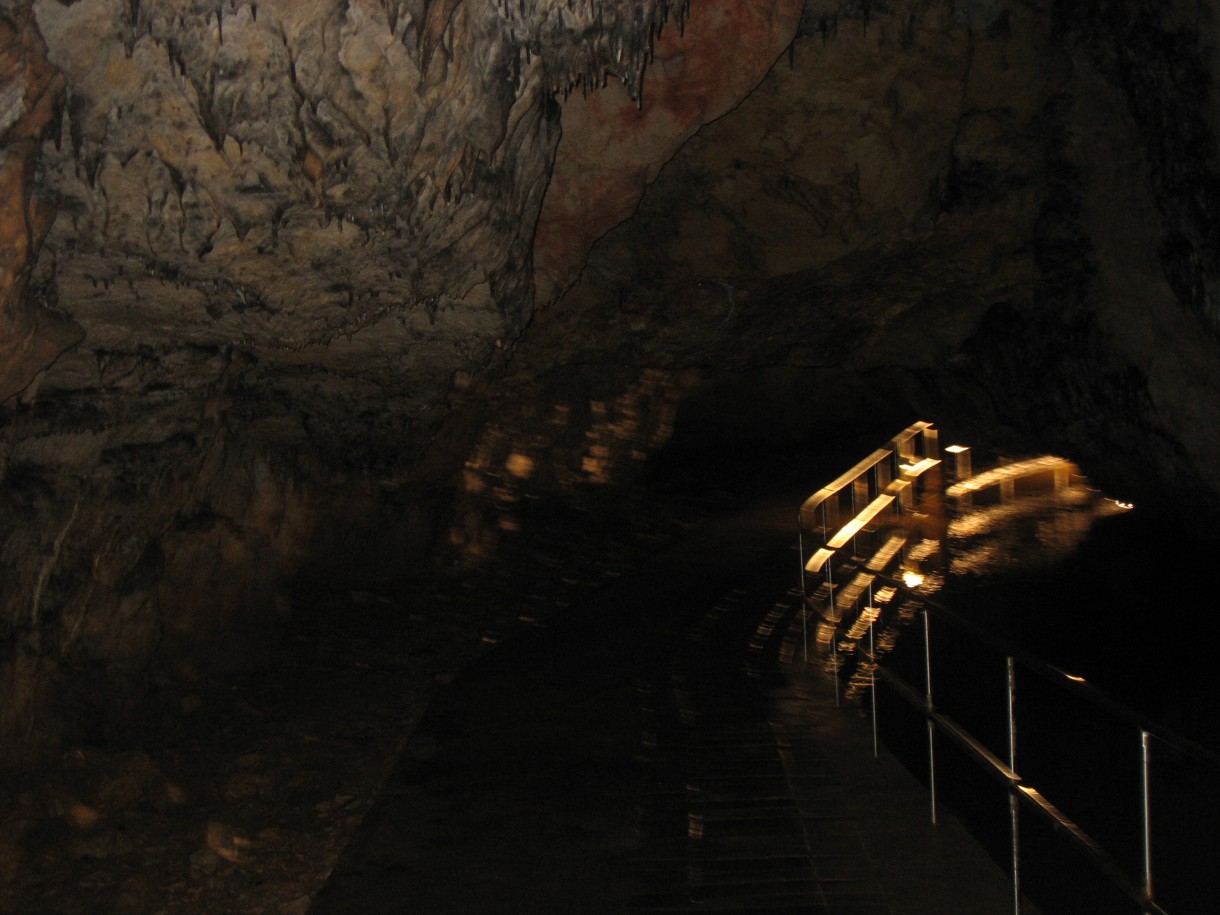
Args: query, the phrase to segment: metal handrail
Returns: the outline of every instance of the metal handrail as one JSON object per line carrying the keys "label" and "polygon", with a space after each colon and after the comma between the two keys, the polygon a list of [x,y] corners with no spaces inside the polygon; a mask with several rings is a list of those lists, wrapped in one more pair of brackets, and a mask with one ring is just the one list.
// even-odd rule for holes
{"label": "metal handrail", "polygon": [[893,452],[891,448],[882,448],[875,451],[809,497],[802,505],[797,515],[802,525],[813,527],[816,522],[815,512],[821,505],[876,467],[892,457]]}
{"label": "metal handrail", "polygon": [[[1153,887],[1150,772],[1151,738],[1220,772],[1220,755],[1119,703],[1091,685],[999,637],[892,576],[890,565],[895,556],[882,547],[887,560],[866,561],[864,569],[852,567],[849,579],[835,589],[840,560],[847,557],[857,562],[856,536],[865,529],[888,510],[902,516],[915,482],[926,470],[939,466],[938,434],[932,423],[915,423],[806,500],[798,513],[798,556],[800,563],[801,622],[806,661],[810,655],[807,622],[811,601],[827,606],[818,625],[818,645],[832,663],[837,703],[839,680],[837,629],[851,605],[859,610],[844,638],[854,651],[867,630],[867,651],[860,647],[852,683],[871,692],[873,743],[877,747],[876,680],[881,679],[926,717],[932,823],[937,821],[935,733],[941,731],[966,751],[969,758],[1006,786],[1010,810],[1013,912],[1021,913],[1020,808],[1032,810],[1085,855],[1114,886],[1149,913],[1165,915],[1155,896]],[[1137,885],[1117,863],[1112,855],[1019,774],[1016,761],[1015,671],[1018,663],[1058,688],[1065,689],[1118,720],[1139,728],[1141,772],[1142,879]],[[934,704],[930,630],[932,614],[955,625],[983,644],[1007,657],[1008,759],[1006,763]],[[874,585],[882,586],[875,603],[902,607],[899,617],[917,607],[922,616],[925,684],[922,693],[892,670],[882,668],[873,630],[883,610],[874,604]],[[1069,461],[1048,457],[1015,463],[974,478],[969,475],[969,449],[954,446],[946,450],[956,454],[955,485],[937,495],[955,497],[959,505],[968,503],[971,493],[990,485],[1012,488],[1016,478],[1054,469],[1058,489],[1060,469],[1072,467]],[[851,520],[839,526],[838,495],[845,490],[851,494]],[[919,558],[906,552],[907,535],[896,537],[902,560],[918,566]],[[805,533],[814,534],[821,543],[807,558]],[[813,597],[806,586],[809,574],[824,578]],[[921,439],[923,460],[916,462],[916,439]],[[859,607],[866,592],[869,606]],[[833,526],[826,508],[834,510]],[[843,548],[852,543],[851,557]]]}
{"label": "metal handrail", "polygon": [[[936,821],[936,774],[933,735],[936,730],[946,735],[965,752],[968,758],[1005,786],[1010,798],[1012,890],[1013,912],[1021,913],[1020,848],[1018,806],[1033,812],[1076,849],[1082,852],[1109,882],[1147,913],[1167,915],[1155,898],[1152,870],[1150,778],[1150,737],[1220,771],[1219,754],[1121,704],[1093,686],[997,636],[940,603],[922,595],[897,580],[887,579],[889,584],[923,603],[925,687],[922,692],[894,671],[882,667],[878,658],[872,674],[924,715],[928,725],[929,783],[932,796],[932,822]],[[1025,783],[1017,768],[1014,710],[1015,668],[1017,662],[1053,685],[1075,694],[1119,720],[1134,726],[1140,731],[1142,856],[1143,872],[1138,883],[1125,872],[1106,849],[1034,787]],[[932,616],[950,622],[1007,658],[1009,760],[1004,762],[969,731],[937,708],[932,699],[932,670],[929,633]]]}
{"label": "metal handrail", "polygon": [[[892,464],[895,457],[906,458],[912,451],[911,443],[918,438],[922,438],[926,457],[935,457],[938,439],[934,424],[920,421],[911,425],[893,437],[885,447],[877,449],[805,500],[798,512],[798,525],[811,528],[816,525],[816,510],[834,496],[865,476],[875,468],[883,466],[888,459]],[[881,484],[877,489],[884,489],[885,484]]]}
{"label": "metal handrail", "polygon": [[878,578],[915,598],[932,611],[937,618],[944,618],[999,653],[1010,656],[1052,684],[1068,690],[1117,717],[1143,730],[1178,751],[1220,769],[1220,754],[1188,738],[1117,701],[1079,676],[1073,675],[1006,640],[933,598],[922,595],[898,579],[882,575]]}

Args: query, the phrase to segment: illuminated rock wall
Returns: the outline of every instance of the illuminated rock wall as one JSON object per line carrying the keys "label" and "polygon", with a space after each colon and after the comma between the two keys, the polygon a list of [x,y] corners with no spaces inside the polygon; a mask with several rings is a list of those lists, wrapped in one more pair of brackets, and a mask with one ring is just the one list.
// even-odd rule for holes
{"label": "illuminated rock wall", "polygon": [[[482,397],[539,305],[531,268],[536,224],[545,192],[597,187],[579,167],[551,181],[564,104],[575,110],[608,80],[618,118],[641,119],[640,92],[667,98],[667,79],[643,74],[664,24],[664,67],[680,69],[687,48],[703,69],[645,118],[655,139],[639,146],[635,171],[648,176],[701,122],[731,108],[761,78],[796,29],[793,0],[744,4],[733,17],[708,4],[689,21],[715,25],[699,46],[682,43],[685,6],[664,2],[445,2],[195,2],[19,1],[4,3],[0,228],[6,249],[0,331],[1,549],[8,567],[0,616],[0,743],[11,757],[123,726],[153,678],[209,676],[254,659],[287,608],[286,588],[302,574],[336,588],[356,577],[415,574],[451,527],[450,489],[476,443],[490,440]],[[564,245],[570,271],[613,212],[629,213],[643,186],[636,177],[627,191],[610,193],[601,214],[581,201],[591,232]],[[564,161],[581,161],[579,130],[572,127]],[[583,142],[604,156],[594,129]]]}
{"label": "illuminated rock wall", "polygon": [[696,454],[713,446],[826,448],[851,433],[867,443],[921,415],[980,445],[1067,453],[1110,493],[1216,505],[1220,488],[1216,279],[1214,4],[1141,0],[779,0],[667,2],[614,0],[244,0],[5,0],[0,7],[0,553],[10,571],[0,589],[0,747],[27,760],[63,737],[121,728],[153,678],[202,676],[248,660],[291,608],[284,597],[302,574],[333,584],[418,573],[437,554],[477,563],[531,523],[538,500],[589,507],[630,487],[650,454],[676,440]]}
{"label": "illuminated rock wall", "polygon": [[679,412],[704,435],[746,441],[815,439],[854,426],[850,414],[884,417],[897,427],[913,416],[934,416],[967,439],[1017,453],[1046,449],[1074,455],[1104,487],[1154,503],[1217,505],[1219,425],[1208,417],[1220,391],[1212,305],[1216,176],[1205,160],[1213,154],[1215,29],[1208,12],[1196,6],[1122,2],[1079,5],[1047,3],[898,4],[866,13],[865,4],[808,3],[791,53],[741,105],[695,135],[662,171],[633,216],[597,242],[576,285],[528,340],[553,364],[602,348],[641,365],[685,365],[706,376],[698,399]]}

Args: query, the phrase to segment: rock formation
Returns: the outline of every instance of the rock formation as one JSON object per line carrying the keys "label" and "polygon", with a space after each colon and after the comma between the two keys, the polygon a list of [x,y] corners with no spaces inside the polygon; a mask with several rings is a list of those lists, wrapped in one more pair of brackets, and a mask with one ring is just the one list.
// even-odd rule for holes
{"label": "rock formation", "polygon": [[443,558],[477,562],[516,524],[504,507],[540,493],[560,500],[621,486],[675,435],[683,446],[816,444],[825,431],[898,426],[918,414],[1000,447],[1065,451],[1105,486],[1135,495],[1158,489],[1213,511],[1220,496],[1214,65],[1214,4],[1144,0],[696,0],[688,5],[655,0],[6,0],[0,25],[0,487],[0,609],[0,741],[6,763],[27,764],[62,744],[121,732],[152,683],[224,670],[255,655],[290,609],[289,586],[313,578],[395,577]]}

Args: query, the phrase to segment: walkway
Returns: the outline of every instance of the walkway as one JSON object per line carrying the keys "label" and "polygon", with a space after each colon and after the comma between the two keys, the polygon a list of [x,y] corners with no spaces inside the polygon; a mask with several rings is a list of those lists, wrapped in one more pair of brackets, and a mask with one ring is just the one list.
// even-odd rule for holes
{"label": "walkway", "polygon": [[865,721],[838,708],[822,684],[793,673],[790,685],[778,676],[786,628],[798,605],[775,600],[796,575],[797,557],[789,542],[798,498],[780,500],[722,520],[659,555],[647,570],[604,589],[557,624],[503,646],[470,669],[434,703],[379,800],[310,911],[315,915],[390,913],[565,913],[773,912],[848,915],[984,915],[1009,911],[1007,878],[952,819],[928,825],[926,792],[890,757],[873,758]]}

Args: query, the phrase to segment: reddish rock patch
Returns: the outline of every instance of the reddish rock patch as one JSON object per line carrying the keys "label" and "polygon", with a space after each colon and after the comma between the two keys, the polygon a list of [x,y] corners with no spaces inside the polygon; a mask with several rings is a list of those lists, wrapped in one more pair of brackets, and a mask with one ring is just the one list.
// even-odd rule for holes
{"label": "reddish rock patch", "polygon": [[544,305],[573,281],[592,242],[633,212],[645,189],[675,152],[703,125],[730,111],[759,83],[796,34],[803,3],[793,0],[761,0],[727,6],[704,4],[696,8],[683,31],[668,26],[657,39],[653,59],[644,76],[642,105],[631,99],[623,85],[610,85],[599,91],[569,97],[563,104],[563,134],[533,246],[540,304]]}

